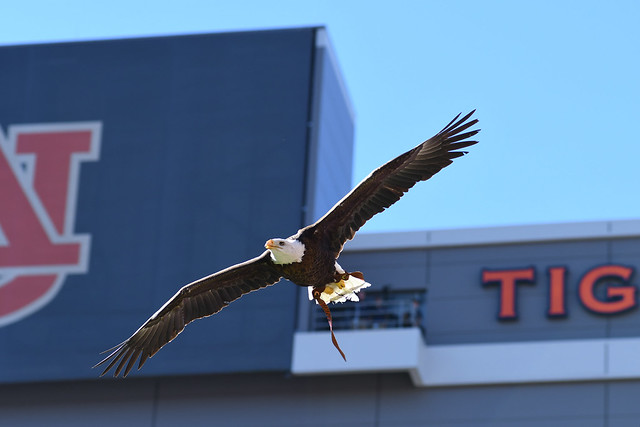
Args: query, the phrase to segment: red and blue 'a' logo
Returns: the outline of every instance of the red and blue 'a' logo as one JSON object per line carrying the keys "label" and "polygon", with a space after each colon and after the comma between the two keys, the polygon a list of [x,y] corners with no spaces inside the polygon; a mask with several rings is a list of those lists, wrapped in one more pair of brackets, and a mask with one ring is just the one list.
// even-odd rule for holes
{"label": "red and blue 'a' logo", "polygon": [[63,284],[68,274],[87,273],[91,235],[74,233],[74,227],[81,162],[98,160],[99,156],[101,124],[97,122],[72,123],[21,125],[9,126],[6,137],[0,129],[0,327],[17,321],[41,308],[52,300]]}

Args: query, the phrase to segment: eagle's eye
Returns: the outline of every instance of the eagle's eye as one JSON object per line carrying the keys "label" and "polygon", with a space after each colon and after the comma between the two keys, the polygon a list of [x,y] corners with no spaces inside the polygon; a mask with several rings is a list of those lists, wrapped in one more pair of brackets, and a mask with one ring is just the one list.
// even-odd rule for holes
{"label": "eagle's eye", "polygon": [[280,246],[284,246],[285,244],[285,242],[284,241],[280,241],[279,244]]}

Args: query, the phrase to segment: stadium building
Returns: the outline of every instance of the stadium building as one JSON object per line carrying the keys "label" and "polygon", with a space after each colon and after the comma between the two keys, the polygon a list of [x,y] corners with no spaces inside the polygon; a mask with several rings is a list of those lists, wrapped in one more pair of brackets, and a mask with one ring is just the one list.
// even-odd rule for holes
{"label": "stadium building", "polygon": [[90,367],[100,359],[100,352],[124,340],[184,284],[261,253],[266,238],[289,235],[321,215],[350,189],[354,119],[350,102],[324,28],[295,29],[0,47],[0,426],[176,426],[180,425],[261,426],[638,426],[640,422],[640,327],[636,269],[640,264],[640,220],[405,232],[358,235],[346,248],[340,263],[347,271],[360,270],[374,286],[363,291],[361,303],[332,306],[338,339],[347,356],[346,364],[332,345],[323,313],[307,300],[307,291],[287,282],[247,295],[210,319],[194,322],[176,339],[126,379],[102,377]]}

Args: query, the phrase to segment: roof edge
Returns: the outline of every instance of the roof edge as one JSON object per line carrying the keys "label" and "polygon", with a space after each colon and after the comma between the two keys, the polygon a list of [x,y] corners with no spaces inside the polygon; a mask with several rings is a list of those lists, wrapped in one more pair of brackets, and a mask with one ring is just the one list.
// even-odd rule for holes
{"label": "roof edge", "polygon": [[92,35],[67,37],[63,36],[58,38],[44,39],[26,39],[0,43],[0,47],[9,47],[42,46],[66,44],[93,43],[116,41],[141,40],[164,38],[181,38],[205,36],[231,34],[265,32],[290,31],[311,30],[325,29],[325,25],[293,25],[291,26],[274,26],[238,28],[222,28],[207,30],[181,31],[177,31],[138,33],[127,33],[107,35]]}
{"label": "roof edge", "polygon": [[392,250],[491,245],[562,241],[640,237],[640,218],[629,220],[617,220],[524,225],[450,229],[409,231],[377,233],[361,233],[345,245],[345,251],[350,252],[376,250]]}

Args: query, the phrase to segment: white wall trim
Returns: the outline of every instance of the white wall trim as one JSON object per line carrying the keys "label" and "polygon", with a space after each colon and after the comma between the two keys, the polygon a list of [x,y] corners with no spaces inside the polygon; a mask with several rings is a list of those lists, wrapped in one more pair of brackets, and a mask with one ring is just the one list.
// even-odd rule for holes
{"label": "white wall trim", "polygon": [[416,386],[423,387],[483,385],[491,384],[595,381],[640,379],[640,364],[637,359],[640,352],[640,338],[620,338],[577,340],[537,341],[505,343],[444,345],[429,346],[424,344],[420,330],[415,328],[355,331],[338,331],[337,338],[347,357],[347,362],[343,361],[331,343],[329,332],[295,332],[291,373],[299,375],[335,374],[407,371]]}

